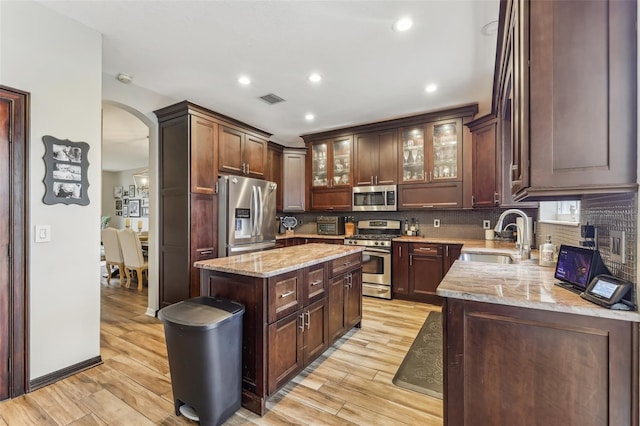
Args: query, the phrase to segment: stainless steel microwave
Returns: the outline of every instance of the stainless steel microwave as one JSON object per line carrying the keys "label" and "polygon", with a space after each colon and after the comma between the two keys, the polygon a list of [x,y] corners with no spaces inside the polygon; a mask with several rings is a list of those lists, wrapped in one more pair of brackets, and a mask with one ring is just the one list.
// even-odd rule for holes
{"label": "stainless steel microwave", "polygon": [[397,211],[397,185],[375,185],[373,186],[359,186],[353,187],[352,198],[352,211]]}

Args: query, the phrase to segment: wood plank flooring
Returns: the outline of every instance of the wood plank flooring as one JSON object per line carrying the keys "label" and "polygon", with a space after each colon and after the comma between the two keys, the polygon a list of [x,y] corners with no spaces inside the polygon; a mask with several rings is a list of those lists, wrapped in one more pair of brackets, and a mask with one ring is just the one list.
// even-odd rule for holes
{"label": "wood plank flooring", "polygon": [[[362,329],[353,329],[296,377],[269,401],[267,415],[260,417],[242,408],[224,424],[226,425],[442,425],[442,401],[392,385],[393,377],[429,312],[440,307],[396,300],[389,301],[364,297]],[[103,279],[101,321],[101,353],[103,364],[16,399],[0,403],[0,425],[192,425],[196,423],[174,415],[169,371],[162,322],[143,314],[146,309],[146,291],[140,295],[135,289],[118,288],[118,280],[112,280],[110,287]]]}

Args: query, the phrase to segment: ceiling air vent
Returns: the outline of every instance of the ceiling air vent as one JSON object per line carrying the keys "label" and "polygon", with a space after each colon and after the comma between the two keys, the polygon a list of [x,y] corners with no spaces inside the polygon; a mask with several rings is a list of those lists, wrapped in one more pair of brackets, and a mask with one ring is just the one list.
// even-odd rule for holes
{"label": "ceiling air vent", "polygon": [[268,94],[260,97],[260,99],[271,105],[284,101],[284,99],[272,93]]}

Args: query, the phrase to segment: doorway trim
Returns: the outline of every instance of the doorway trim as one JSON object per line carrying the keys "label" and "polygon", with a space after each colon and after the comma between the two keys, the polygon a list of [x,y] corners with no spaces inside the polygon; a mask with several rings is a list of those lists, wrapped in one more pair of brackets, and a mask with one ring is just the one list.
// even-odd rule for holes
{"label": "doorway trim", "polygon": [[9,397],[14,398],[29,392],[29,376],[28,361],[29,357],[28,336],[28,235],[28,156],[30,93],[0,85],[0,98],[10,104],[10,149],[9,154],[11,167],[10,196],[12,208],[10,215],[10,260],[9,289],[10,293],[9,306],[9,331],[11,335],[9,341],[10,351]]}

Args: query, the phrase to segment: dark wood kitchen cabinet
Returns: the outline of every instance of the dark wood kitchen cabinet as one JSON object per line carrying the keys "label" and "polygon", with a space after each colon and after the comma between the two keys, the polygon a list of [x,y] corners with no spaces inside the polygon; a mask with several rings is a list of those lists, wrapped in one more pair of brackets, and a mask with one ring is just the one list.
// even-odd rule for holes
{"label": "dark wood kitchen cabinet", "polygon": [[397,157],[397,129],[391,129],[383,131],[354,135],[354,185],[389,185],[397,183],[398,162]]}
{"label": "dark wood kitchen cabinet", "polygon": [[486,425],[638,425],[638,323],[612,319],[447,298],[443,303],[444,371],[444,424],[449,426]]}
{"label": "dark wood kitchen cabinet", "polygon": [[218,203],[216,189],[218,173],[218,147],[220,131],[223,126],[241,127],[242,123],[189,102],[185,101],[155,111],[159,125],[159,239],[159,308],[200,295],[199,269],[193,267],[194,262],[217,257],[217,223]]}
{"label": "dark wood kitchen cabinet", "polygon": [[[362,252],[356,252],[288,272],[265,278],[222,272],[209,269],[201,269],[202,295],[226,298],[240,302],[245,306],[243,321],[243,382],[242,406],[260,415],[265,413],[267,400],[329,347],[332,342],[354,326],[358,326],[362,318],[362,301],[361,274]],[[341,320],[340,330],[336,330],[338,316]],[[333,288],[334,282],[341,284]],[[296,250],[292,247],[283,250]]]}
{"label": "dark wood kitchen cabinet", "polygon": [[227,173],[246,176],[261,179],[265,179],[267,174],[268,140],[269,136],[256,134],[247,131],[237,126],[221,125],[219,139],[219,171],[222,173]]}
{"label": "dark wood kitchen cabinet", "polygon": [[283,155],[284,147],[269,141],[267,155],[267,172],[265,176],[266,180],[274,182],[277,184],[276,195],[276,211],[283,211],[284,189],[283,166],[284,153]]}
{"label": "dark wood kitchen cabinet", "polygon": [[402,299],[439,304],[442,300],[436,293],[437,288],[444,276],[444,260],[443,256],[444,248],[443,244],[433,243],[409,242],[394,242],[392,246],[392,297]]}
{"label": "dark wood kitchen cabinet", "polygon": [[497,123],[497,119],[494,115],[488,114],[475,120],[466,124],[472,133],[472,186],[472,208],[490,207],[494,207],[500,204],[499,189],[501,176],[500,171],[500,152],[497,148],[496,131]]}
{"label": "dark wood kitchen cabinet", "polygon": [[329,286],[329,317],[328,324],[329,340],[332,343],[354,326],[358,326],[362,318],[362,254],[358,253],[344,258],[335,260],[330,263],[331,277]]}
{"label": "dark wood kitchen cabinet", "polygon": [[499,34],[500,59],[496,64],[497,85],[494,89],[494,107],[500,119],[509,125],[499,124],[501,139],[510,138],[512,159],[505,174],[516,200],[536,200],[570,198],[586,194],[637,191],[637,44],[636,29],[637,1],[565,1],[561,2],[505,0],[501,2]]}
{"label": "dark wood kitchen cabinet", "polygon": [[459,257],[461,253],[462,248],[462,244],[444,244],[444,256],[443,273],[443,277],[446,275],[450,268],[453,264]]}
{"label": "dark wood kitchen cabinet", "polygon": [[343,136],[330,139],[308,143],[309,154],[307,161],[309,171],[307,176],[308,188],[310,188],[310,210],[315,211],[340,210],[345,211],[351,211],[352,157],[352,136]]}

